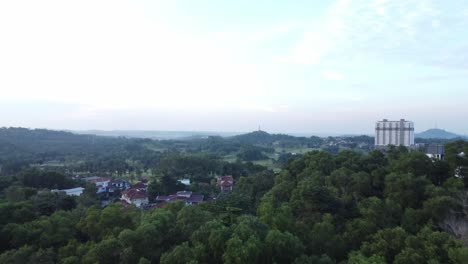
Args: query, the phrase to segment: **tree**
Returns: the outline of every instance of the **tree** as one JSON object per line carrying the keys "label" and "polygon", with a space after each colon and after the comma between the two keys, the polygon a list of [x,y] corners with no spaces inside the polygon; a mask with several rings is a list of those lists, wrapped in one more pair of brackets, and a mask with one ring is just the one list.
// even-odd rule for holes
{"label": "tree", "polygon": [[79,230],[88,236],[93,240],[98,241],[107,236],[112,235],[117,236],[123,230],[127,228],[132,228],[134,225],[131,212],[122,213],[124,212],[121,204],[112,204],[101,210],[95,207],[91,207],[86,211],[86,215],[82,218],[80,220],[77,226]]}
{"label": "tree", "polygon": [[350,254],[348,261],[348,264],[385,264],[387,263],[384,258],[385,257],[374,255],[367,257],[361,254],[363,253],[357,252],[356,251],[351,253]]}
{"label": "tree", "polygon": [[468,263],[468,248],[464,247],[460,248],[453,248],[449,249],[449,257],[452,262],[458,264]]}
{"label": "tree", "polygon": [[211,213],[204,211],[201,207],[197,206],[186,206],[180,210],[177,216],[177,225],[183,236],[188,238],[191,234],[210,219],[212,218]]}
{"label": "tree", "polygon": [[305,217],[312,217],[318,213],[331,213],[336,212],[340,205],[339,201],[334,194],[330,188],[325,187],[316,185],[312,180],[304,180],[297,184],[297,188],[293,191],[290,203],[296,214]]}
{"label": "tree", "polygon": [[375,255],[384,257],[388,263],[392,263],[396,255],[400,253],[405,247],[405,240],[408,235],[401,227],[397,227],[392,229],[382,229],[372,236],[370,241],[364,243],[361,248],[361,252],[366,256],[371,256]]}
{"label": "tree", "polygon": [[184,190],[185,187],[186,186],[176,180],[177,179],[172,177],[168,174],[157,174],[150,182],[148,188],[148,194],[150,198],[156,198],[156,196],[161,195],[167,195],[172,194],[178,191]]}
{"label": "tree", "polygon": [[295,259],[303,254],[304,250],[304,246],[300,240],[295,236],[288,232],[281,232],[277,230],[271,230],[266,237],[265,242],[265,249],[270,263],[292,263]]}
{"label": "tree", "polygon": [[259,263],[258,262],[261,256],[263,250],[261,241],[255,235],[251,235],[247,240],[243,241],[235,234],[232,238],[227,241],[227,246],[225,252],[223,256],[224,263],[229,264]]}
{"label": "tree", "polygon": [[394,172],[405,173],[410,173],[416,176],[429,176],[433,174],[434,166],[433,162],[424,153],[417,151],[413,151],[400,156],[399,159],[393,160],[390,165],[390,170]]}
{"label": "tree", "polygon": [[419,208],[422,206],[422,201],[424,201],[426,197],[425,192],[426,187],[431,183],[424,177],[420,176],[416,177],[412,174],[407,174],[391,173],[385,177],[385,185],[384,196],[397,202],[404,208],[406,207]]}
{"label": "tree", "polygon": [[176,246],[174,249],[167,253],[165,253],[161,256],[161,260],[160,263],[163,264],[181,264],[190,263],[190,261],[194,260],[194,256],[193,252],[188,243],[189,242],[185,242],[180,245]]}
{"label": "tree", "polygon": [[219,220],[215,219],[206,223],[192,233],[190,240],[195,247],[202,245],[205,251],[204,253],[205,259],[201,262],[210,263],[221,263],[227,240],[231,237],[231,231]]}
{"label": "tree", "polygon": [[117,239],[113,238],[108,238],[110,239],[103,240],[91,248],[89,252],[83,257],[82,263],[87,264],[101,263],[104,264],[111,264],[118,263],[120,259],[120,254],[122,250],[122,245]]}

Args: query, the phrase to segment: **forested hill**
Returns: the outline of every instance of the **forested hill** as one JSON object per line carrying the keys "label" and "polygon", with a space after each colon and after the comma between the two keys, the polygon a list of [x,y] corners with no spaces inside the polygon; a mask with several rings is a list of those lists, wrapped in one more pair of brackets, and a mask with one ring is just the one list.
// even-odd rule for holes
{"label": "forested hill", "polygon": [[283,134],[270,134],[264,131],[258,130],[260,131],[256,131],[244,134],[231,137],[232,140],[244,143],[251,144],[257,144],[270,145],[276,142],[287,142],[299,144],[304,144],[309,145],[320,146],[324,141],[320,138],[315,136],[309,137],[297,137],[289,135]]}
{"label": "forested hill", "polygon": [[150,163],[154,163],[154,156],[151,151],[145,148],[144,144],[151,140],[104,137],[91,135],[78,135],[67,132],[41,129],[11,128],[0,128],[0,164],[1,172],[5,174],[17,173],[21,168],[36,164],[46,164],[53,163],[65,169],[75,168],[80,165],[81,169],[98,171],[99,170],[124,170],[128,169],[128,165],[125,160],[130,158],[133,159],[137,157],[148,167]]}
{"label": "forested hill", "polygon": [[41,154],[47,157],[62,157],[68,155],[90,154],[95,153],[103,154],[111,152],[122,151],[131,143],[138,141],[124,138],[116,138],[88,135],[78,135],[67,132],[42,129],[10,128],[0,128],[0,157],[8,156],[21,155],[27,153],[32,155],[37,154]]}

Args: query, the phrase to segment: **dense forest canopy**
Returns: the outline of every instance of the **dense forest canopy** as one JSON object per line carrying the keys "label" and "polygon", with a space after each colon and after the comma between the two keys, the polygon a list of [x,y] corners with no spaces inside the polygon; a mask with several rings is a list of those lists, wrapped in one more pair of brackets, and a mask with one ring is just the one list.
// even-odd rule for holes
{"label": "dense forest canopy", "polygon": [[[0,130],[0,161],[2,165],[0,180],[0,263],[297,263],[468,263],[468,175],[464,169],[468,164],[468,142],[458,141],[446,143],[446,160],[429,159],[424,153],[402,147],[392,147],[385,152],[360,148],[363,144],[372,143],[372,138],[295,138],[258,132],[231,138],[212,137],[190,141],[156,141],[152,140],[79,136],[64,132],[39,131],[15,128]],[[153,199],[159,193],[169,194],[185,188],[217,199],[188,207],[181,202],[172,202],[161,208],[141,209],[116,202],[103,206],[94,185],[75,179],[75,173],[91,172],[114,177],[149,177],[148,195]],[[232,193],[220,193],[213,185],[216,175],[232,175],[236,181]],[[280,169],[276,171],[250,161],[276,152],[279,147],[284,157],[277,160]],[[74,197],[49,190],[81,186],[86,189],[80,197]],[[341,144],[336,152],[320,150],[325,145]],[[176,180],[188,177],[195,185],[181,186]],[[308,149],[303,154],[295,153],[299,145]],[[226,161],[226,154],[237,156],[234,161]]]}

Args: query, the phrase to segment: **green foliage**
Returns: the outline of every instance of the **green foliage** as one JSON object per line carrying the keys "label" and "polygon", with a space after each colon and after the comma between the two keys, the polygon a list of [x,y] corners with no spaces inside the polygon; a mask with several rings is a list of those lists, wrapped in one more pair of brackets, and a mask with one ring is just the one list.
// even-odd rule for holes
{"label": "green foliage", "polygon": [[134,225],[132,217],[136,217],[130,212],[125,212],[121,204],[113,204],[101,210],[95,207],[91,207],[88,209],[85,217],[82,217],[77,225],[78,230],[89,237],[91,239],[97,241],[109,236],[116,236],[123,230],[127,228],[132,228]]}
{"label": "green foliage", "polygon": [[371,237],[370,241],[364,243],[361,250],[366,256],[371,256],[375,255],[384,257],[387,262],[391,263],[396,255],[403,249],[405,245],[404,242],[408,235],[402,227],[397,227],[392,229],[383,229],[379,231]]}
{"label": "green foliage", "polygon": [[28,201],[23,202],[11,203],[0,203],[0,227],[8,223],[16,223],[20,224],[29,221],[33,220],[35,217],[34,207],[32,203]]}
{"label": "green foliage", "polygon": [[348,264],[385,264],[387,263],[384,258],[385,257],[373,255],[369,257],[367,257],[358,252],[351,252],[348,260]]}
{"label": "green foliage", "polygon": [[212,219],[212,214],[208,212],[204,211],[204,210],[197,206],[188,206],[190,207],[185,207],[180,210],[177,215],[177,219],[176,221],[177,227],[180,231],[184,237],[188,238],[191,234],[202,226],[207,221]]}
{"label": "green foliage", "polygon": [[385,197],[389,198],[398,203],[403,207],[419,208],[422,206],[422,202],[427,198],[425,191],[426,187],[430,184],[429,180],[423,176],[419,176],[417,177],[412,174],[408,173],[403,174],[395,173],[391,173],[385,177],[385,188],[384,193]]}
{"label": "green foliage", "polygon": [[224,263],[229,264],[258,263],[263,250],[261,241],[254,235],[250,236],[245,240],[241,240],[238,236],[234,235],[231,239],[228,240],[225,252],[223,256]]}
{"label": "green foliage", "polygon": [[295,236],[288,232],[283,232],[276,230],[270,230],[265,239],[265,247],[266,253],[269,258],[268,263],[290,263],[294,261],[298,257],[302,255],[304,251],[304,246],[298,237]]}
{"label": "green foliage", "polygon": [[173,250],[167,253],[164,253],[161,257],[160,263],[163,264],[181,264],[190,263],[194,258],[194,254],[191,248],[189,247],[188,242],[185,242],[180,245],[176,246]]}
{"label": "green foliage", "polygon": [[27,170],[22,172],[19,176],[19,178],[23,185],[29,187],[37,188],[60,189],[64,189],[76,187],[79,184],[73,180],[69,177],[57,172],[51,171],[40,171],[36,169]]}
{"label": "green foliage", "polygon": [[466,247],[462,247],[464,248],[453,248],[449,249],[449,257],[452,262],[457,264],[468,263],[468,248]]}
{"label": "green foliage", "polygon": [[119,261],[122,248],[120,241],[114,238],[110,238],[101,241],[92,247],[84,256],[82,260],[82,264],[95,264],[93,263],[111,264],[118,263]]}

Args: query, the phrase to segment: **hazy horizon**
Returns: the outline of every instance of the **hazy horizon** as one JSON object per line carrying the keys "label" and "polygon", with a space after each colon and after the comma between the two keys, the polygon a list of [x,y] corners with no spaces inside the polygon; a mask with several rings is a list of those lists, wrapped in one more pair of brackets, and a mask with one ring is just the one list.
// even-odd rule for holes
{"label": "hazy horizon", "polygon": [[468,134],[468,122],[460,122],[460,117],[467,116],[468,86],[468,7],[464,1],[371,0],[303,1],[221,1],[217,0],[193,1],[75,1],[0,1],[0,127],[21,127],[75,130],[130,130],[248,132],[260,128],[271,133],[372,134],[375,122],[384,118],[395,120],[402,118],[413,121],[417,132],[437,127],[462,135]]}
{"label": "hazy horizon", "polygon": [[[33,128],[35,127],[23,127],[21,128],[34,129],[45,129],[49,130],[71,132],[75,134],[88,134],[100,136],[109,136],[114,137],[118,136],[138,138],[168,139],[185,138],[201,136],[218,136],[227,137],[245,134],[257,131],[259,129],[255,129],[246,131],[233,131],[211,130],[204,131],[202,130],[140,130],[136,129],[128,130],[110,130],[88,129],[77,130],[67,129],[53,129],[41,127]],[[367,133],[355,133],[325,132],[321,133],[317,132],[301,132],[279,131],[270,131],[262,129],[260,130],[271,134],[283,134],[298,137],[312,137],[310,136],[326,137],[330,136],[334,137],[341,136],[362,136],[362,135],[374,137],[374,131]],[[461,137],[467,137],[466,134],[457,133],[456,131],[450,131],[440,128],[435,128],[451,133],[453,133]],[[428,131],[426,130],[422,131],[416,130],[416,137],[420,133]]]}

